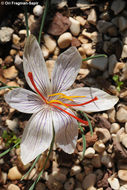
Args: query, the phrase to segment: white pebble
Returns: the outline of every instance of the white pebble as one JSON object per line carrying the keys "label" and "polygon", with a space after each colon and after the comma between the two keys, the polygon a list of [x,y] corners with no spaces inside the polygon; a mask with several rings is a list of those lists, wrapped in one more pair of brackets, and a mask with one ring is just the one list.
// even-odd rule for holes
{"label": "white pebble", "polygon": [[94,154],[95,154],[95,150],[91,147],[90,147],[86,149],[85,153],[85,157],[88,158],[93,158]]}
{"label": "white pebble", "polygon": [[77,165],[75,165],[71,168],[70,175],[71,176],[73,176],[79,174],[81,171],[81,167]]}
{"label": "white pebble", "polygon": [[120,127],[121,126],[117,123],[112,123],[111,125],[110,132],[111,134],[115,134],[119,131]]}
{"label": "white pebble", "polygon": [[43,44],[41,50],[42,48],[42,51],[43,55],[46,60],[49,56],[49,50],[47,48],[47,46],[46,48]]}
{"label": "white pebble", "polygon": [[76,36],[80,33],[80,22],[76,20],[71,17],[69,17],[69,19],[71,22],[70,30],[73,35]]}
{"label": "white pebble", "polygon": [[92,46],[92,43],[88,43],[86,44],[82,44],[82,46],[84,50],[86,55],[90,56],[94,54],[95,53],[95,49],[92,48],[93,44]]}
{"label": "white pebble", "polygon": [[45,46],[48,48],[49,52],[49,53],[53,53],[56,47],[56,42],[50,35],[46,34],[45,33],[44,38]]}
{"label": "white pebble", "polygon": [[86,21],[83,17],[79,16],[76,16],[76,20],[79,21],[81,26],[84,26],[86,22]]}
{"label": "white pebble", "polygon": [[20,190],[20,189],[17,185],[13,184],[10,184],[7,189],[8,190]]}
{"label": "white pebble", "polygon": [[93,146],[95,150],[99,153],[103,152],[105,150],[105,146],[103,142],[101,141],[103,140],[99,140],[95,142],[94,146]]}
{"label": "white pebble", "polygon": [[22,176],[22,175],[19,171],[17,167],[18,166],[13,166],[15,167],[10,168],[8,174],[8,179],[13,180],[20,180]]}
{"label": "white pebble", "polygon": [[113,190],[119,190],[120,186],[119,181],[117,178],[110,176],[112,177],[108,178],[108,181],[110,185]]}
{"label": "white pebble", "polygon": [[7,119],[6,122],[6,124],[11,131],[15,131],[18,126],[18,119],[16,118],[12,120]]}
{"label": "white pebble", "polygon": [[36,5],[33,9],[33,11],[34,15],[39,17],[40,16],[42,15],[43,11],[43,7],[40,5]]}
{"label": "white pebble", "polygon": [[58,44],[60,48],[68,48],[66,47],[70,46],[72,40],[72,36],[71,33],[67,32],[66,32],[61,35],[60,36],[58,39]]}

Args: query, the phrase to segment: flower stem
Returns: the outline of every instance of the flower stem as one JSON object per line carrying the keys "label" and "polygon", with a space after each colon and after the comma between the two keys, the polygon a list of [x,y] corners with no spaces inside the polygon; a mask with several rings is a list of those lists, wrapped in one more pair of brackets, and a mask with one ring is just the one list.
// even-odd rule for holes
{"label": "flower stem", "polygon": [[108,56],[104,54],[100,54],[98,55],[92,56],[81,60],[83,61],[87,61],[95,58],[106,57]]}
{"label": "flower stem", "polygon": [[42,31],[43,29],[46,16],[49,4],[49,0],[46,0],[45,5],[44,13],[43,14],[41,24],[39,33],[38,42],[40,45]]}
{"label": "flower stem", "polygon": [[29,32],[28,21],[27,8],[28,7],[24,6],[25,18],[26,27],[27,35],[27,39],[29,36]]}
{"label": "flower stem", "polygon": [[53,149],[53,147],[55,139],[55,131],[53,126],[53,136],[52,140],[48,154],[43,166],[43,167],[36,180],[29,189],[29,190],[33,190],[35,186],[40,179],[43,173],[46,166],[47,162],[49,159],[49,157]]}

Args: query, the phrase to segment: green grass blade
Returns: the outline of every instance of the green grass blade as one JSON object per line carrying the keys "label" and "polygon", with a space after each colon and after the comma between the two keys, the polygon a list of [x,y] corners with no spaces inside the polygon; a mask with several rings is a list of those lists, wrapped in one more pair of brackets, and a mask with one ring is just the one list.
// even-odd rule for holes
{"label": "green grass blade", "polygon": [[27,8],[28,7],[24,6],[25,19],[26,26],[27,36],[28,38],[29,36],[29,30],[28,21]]}
{"label": "green grass blade", "polygon": [[8,88],[10,89],[15,88],[20,88],[17,86],[3,86],[5,87],[0,87],[0,91],[1,90]]}
{"label": "green grass blade", "polygon": [[83,59],[82,60],[82,61],[86,61],[97,58],[103,57],[107,57],[107,55],[103,54],[98,54],[100,55],[93,56]]}
{"label": "green grass blade", "polygon": [[8,153],[14,148],[18,145],[20,144],[21,140],[19,140],[16,144],[11,147],[2,153],[0,154],[0,158],[4,156]]}
{"label": "green grass blade", "polygon": [[40,153],[39,157],[38,155],[30,168],[27,172],[21,179],[22,181],[28,174],[29,176],[29,174],[34,167],[35,165],[38,161],[41,155]]}
{"label": "green grass blade", "polygon": [[34,188],[38,181],[40,180],[41,176],[43,173],[48,160],[51,153],[52,152],[55,139],[55,131],[53,127],[53,136],[52,140],[48,154],[46,159],[44,163],[44,165],[36,180],[29,189],[30,190],[34,190]]}
{"label": "green grass blade", "polygon": [[92,136],[93,134],[93,129],[90,121],[86,114],[84,112],[80,111],[86,119],[88,122],[91,134]]}
{"label": "green grass blade", "polygon": [[44,14],[43,12],[42,19],[39,33],[38,42],[40,45],[42,31],[44,26],[45,19],[46,17],[49,4],[49,0],[46,0],[45,5]]}
{"label": "green grass blade", "polygon": [[83,150],[82,158],[83,160],[84,156],[86,149],[86,141],[83,128],[82,128],[80,124],[78,123],[80,129],[82,133],[83,145]]}

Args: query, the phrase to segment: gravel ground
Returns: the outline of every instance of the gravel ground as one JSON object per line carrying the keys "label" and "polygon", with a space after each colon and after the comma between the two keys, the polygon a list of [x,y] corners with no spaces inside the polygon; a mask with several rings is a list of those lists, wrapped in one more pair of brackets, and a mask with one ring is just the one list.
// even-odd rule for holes
{"label": "gravel ground", "polygon": [[[76,149],[74,154],[69,155],[58,149],[54,149],[46,166],[45,172],[34,189],[39,190],[97,190],[109,189],[118,190],[127,190],[127,86],[127,18],[127,4],[126,0],[119,0],[101,1],[93,0],[61,1],[57,4],[57,0],[52,0],[48,11],[45,23],[44,30],[42,34],[41,45],[42,52],[46,61],[50,78],[54,63],[59,54],[71,46],[76,46],[83,59],[87,57],[99,54],[105,54],[108,56],[90,60],[83,63],[76,80],[72,88],[88,86],[102,89],[110,94],[115,95],[119,97],[119,101],[113,109],[104,112],[87,114],[92,124],[94,133],[92,137],[87,126],[85,131],[86,141],[86,152],[82,161],[83,142],[80,130]],[[0,75],[1,87],[5,84],[9,86],[19,86],[25,88],[29,88],[25,80],[23,69],[23,53],[26,36],[25,18],[23,5],[15,1],[2,1],[0,8]],[[11,150],[9,154],[0,159],[0,190],[28,190],[42,168],[47,154],[47,152],[42,154],[38,162],[27,177],[22,181],[20,180],[30,167],[31,163],[24,166],[20,158],[20,146],[15,149]],[[0,93],[0,151],[2,152],[7,149],[7,137],[3,136],[3,131],[6,130],[6,135],[12,140],[15,134],[17,138],[22,136],[23,130],[26,122],[30,117],[30,115],[21,113],[10,107],[5,103],[3,95],[9,90],[4,88]],[[43,2],[26,1],[28,10],[28,22],[31,33],[37,37],[44,8]],[[83,119],[83,116],[79,114]]]}

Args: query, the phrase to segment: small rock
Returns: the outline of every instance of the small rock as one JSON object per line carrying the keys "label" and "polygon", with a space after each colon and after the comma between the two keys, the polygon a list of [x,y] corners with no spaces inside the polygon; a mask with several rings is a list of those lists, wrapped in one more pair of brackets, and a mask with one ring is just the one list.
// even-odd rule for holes
{"label": "small rock", "polygon": [[65,8],[63,7],[67,6],[67,1],[65,0],[60,0],[62,1],[56,0],[51,0],[51,4],[53,4],[57,5],[57,8],[60,9]]}
{"label": "small rock", "polygon": [[[92,43],[88,43],[86,44],[82,44],[82,46],[84,50],[86,55],[90,56],[94,54],[95,53],[95,49],[92,48],[93,44],[92,46]],[[94,58],[94,60],[95,60],[95,59]]]}
{"label": "small rock", "polygon": [[114,68],[114,69],[113,73],[115,74],[120,72],[120,69],[121,71],[124,67],[126,65],[122,62],[117,62]]}
{"label": "small rock", "polygon": [[80,22],[76,20],[71,17],[69,17],[69,19],[71,23],[70,28],[70,32],[71,30],[72,35],[77,36],[79,35],[80,31]]}
{"label": "small rock", "polygon": [[40,5],[36,5],[33,9],[33,11],[34,15],[38,17],[42,15],[43,11],[43,7]]}
{"label": "small rock", "polygon": [[123,135],[123,136],[121,140],[122,145],[123,144],[126,149],[127,147],[127,134]]}
{"label": "small rock", "polygon": [[108,62],[108,58],[106,57],[101,57],[98,59],[99,58],[95,58],[93,59],[88,61],[88,64],[92,67],[97,69],[101,71],[105,71],[107,67]]}
{"label": "small rock", "polygon": [[11,131],[15,131],[17,129],[18,125],[18,118],[16,118],[12,120],[7,119],[6,122],[6,124]]}
{"label": "small rock", "polygon": [[124,107],[120,107],[117,112],[116,115],[117,120],[122,123],[123,123],[127,122],[127,111]]}
{"label": "small rock", "polygon": [[110,132],[111,134],[115,134],[119,131],[120,127],[121,126],[117,123],[112,123],[111,125]]}
{"label": "small rock", "polygon": [[10,41],[11,39],[11,37],[14,31],[12,28],[8,27],[2,27],[0,30],[0,43],[6,43]]}
{"label": "small rock", "polygon": [[111,157],[108,153],[107,155],[107,152],[103,152],[101,159],[101,163],[108,168],[112,168],[113,166],[113,162]]}
{"label": "small rock", "polygon": [[3,72],[3,76],[8,79],[13,79],[17,77],[18,75],[18,70],[14,67],[16,66],[12,66],[7,69],[4,69]]}
{"label": "small rock", "polygon": [[93,173],[91,173],[85,177],[82,183],[82,186],[84,190],[85,190],[95,185],[96,181],[96,175]]}
{"label": "small rock", "polygon": [[45,59],[47,59],[49,56],[49,52],[48,48],[43,45],[42,46],[42,52]]}
{"label": "small rock", "polygon": [[108,22],[103,20],[99,20],[97,23],[97,28],[99,32],[106,34],[108,30],[113,24],[110,22]]}
{"label": "small rock", "polygon": [[51,79],[52,72],[54,67],[55,61],[53,60],[47,60],[46,63],[48,71],[49,77]]}
{"label": "small rock", "polygon": [[44,38],[45,46],[48,48],[49,52],[49,53],[53,53],[56,47],[56,42],[50,35],[46,34],[44,34]]}
{"label": "small rock", "polygon": [[46,190],[46,185],[44,183],[38,182],[35,188],[35,190]]}
{"label": "small rock", "polygon": [[91,4],[86,0],[77,0],[76,5],[78,7],[82,10],[85,10],[91,7],[90,6],[89,4]]}
{"label": "small rock", "polygon": [[58,43],[59,47],[63,49],[63,48],[67,48],[71,43],[72,39],[72,37],[71,33],[67,32],[65,33],[64,33],[61,35],[60,36],[58,39]]}
{"label": "small rock", "polygon": [[108,129],[104,128],[95,128],[95,131],[100,141],[101,139],[103,143],[105,143],[110,140],[111,137],[109,132]]}
{"label": "small rock", "polygon": [[86,31],[86,30],[85,28],[82,32],[82,34],[86,37],[90,39],[94,42],[97,42],[99,37],[98,31],[97,33],[96,31],[91,33]]}
{"label": "small rock", "polygon": [[112,2],[111,9],[113,12],[114,10],[114,14],[117,15],[124,9],[126,5],[125,1],[121,0],[115,0]]}
{"label": "small rock", "polygon": [[[83,44],[84,44],[88,43],[88,39],[86,38],[84,37],[86,36],[80,35],[78,38],[79,41]],[[84,52],[85,54],[85,50],[83,50]],[[81,47],[80,47],[80,48],[84,49]]]}
{"label": "small rock", "polygon": [[71,23],[67,17],[62,15],[61,13],[57,12],[53,18],[53,20],[49,26],[48,31],[49,34],[56,36],[60,35],[67,31],[71,25]]}
{"label": "small rock", "polygon": [[76,16],[76,20],[79,21],[81,26],[84,26],[86,24],[86,20],[82,17],[80,16]]}
{"label": "small rock", "polygon": [[20,189],[17,185],[13,184],[10,184],[7,189],[8,190],[20,190]]}
{"label": "small rock", "polygon": [[[19,36],[27,36],[27,30],[23,29],[19,31]],[[30,34],[30,29],[29,31],[29,36]]]}
{"label": "small rock", "polygon": [[121,32],[127,29],[127,19],[122,16],[120,16],[118,20],[118,25],[119,29]]}
{"label": "small rock", "polygon": [[[6,184],[7,178],[7,173],[3,172],[2,173],[1,171],[0,176],[1,174],[0,183],[5,184]],[[1,163],[1,164],[5,164],[3,163],[5,162]]]}
{"label": "small rock", "polygon": [[90,72],[90,70],[88,69],[80,69],[79,74],[77,77],[77,80],[80,80],[86,77]]}
{"label": "small rock", "polygon": [[74,178],[71,178],[67,180],[64,185],[64,189],[67,190],[73,190],[75,183]]}
{"label": "small rock", "polygon": [[11,49],[9,53],[12,57],[13,56],[16,55],[17,51],[15,49]]}
{"label": "small rock", "polygon": [[108,60],[109,62],[109,73],[110,75],[114,74],[113,71],[114,73],[114,69],[117,63],[117,59],[115,55],[116,54],[114,54],[110,56]]}
{"label": "small rock", "polygon": [[23,71],[23,59],[21,59],[21,57],[17,54],[15,57],[15,61],[14,62],[16,67],[21,71]]}
{"label": "small rock", "polygon": [[101,168],[101,159],[99,154],[95,154],[91,161],[92,164],[94,168]]}
{"label": "small rock", "polygon": [[75,166],[72,166],[70,173],[70,176],[74,176],[80,173],[82,169],[81,168],[81,167],[77,165],[73,165]]}
{"label": "small rock", "polygon": [[116,112],[114,108],[111,109],[107,111],[108,115],[108,118],[111,123],[115,122],[115,116]]}
{"label": "small rock", "polygon": [[94,147],[95,151],[97,151],[99,153],[103,152],[105,150],[105,146],[103,142],[101,141],[103,140],[98,140],[100,141],[96,141],[93,147]]}
{"label": "small rock", "polygon": [[120,186],[119,181],[118,179],[112,176],[109,178],[108,177],[108,181],[110,185],[113,190],[119,190]]}
{"label": "small rock", "polygon": [[13,61],[13,60],[12,56],[7,56],[4,60],[5,63],[8,64],[12,63]]}
{"label": "small rock", "polygon": [[13,166],[15,167],[10,168],[8,174],[8,178],[11,180],[20,180],[22,177],[22,175],[19,171],[17,167],[18,166]]}
{"label": "small rock", "polygon": [[123,48],[121,57],[122,59],[127,58],[127,45],[124,45]]}
{"label": "small rock", "polygon": [[86,149],[85,153],[85,157],[88,158],[93,158],[94,154],[95,154],[95,150],[91,147],[90,147]]}
{"label": "small rock", "polygon": [[127,182],[127,170],[119,170],[118,173],[118,177],[122,180]]}
{"label": "small rock", "polygon": [[14,45],[19,45],[20,41],[20,37],[16,34],[13,34],[12,37],[12,41]]}
{"label": "small rock", "polygon": [[94,25],[96,25],[97,17],[95,9],[91,9],[87,19],[88,22]]}
{"label": "small rock", "polygon": [[79,40],[77,38],[73,37],[72,36],[71,46],[79,47],[81,44]]}
{"label": "small rock", "polygon": [[29,174],[30,175],[26,176],[27,181],[28,180],[32,180],[30,179],[36,178],[36,176],[37,172],[35,168],[33,168]]}

